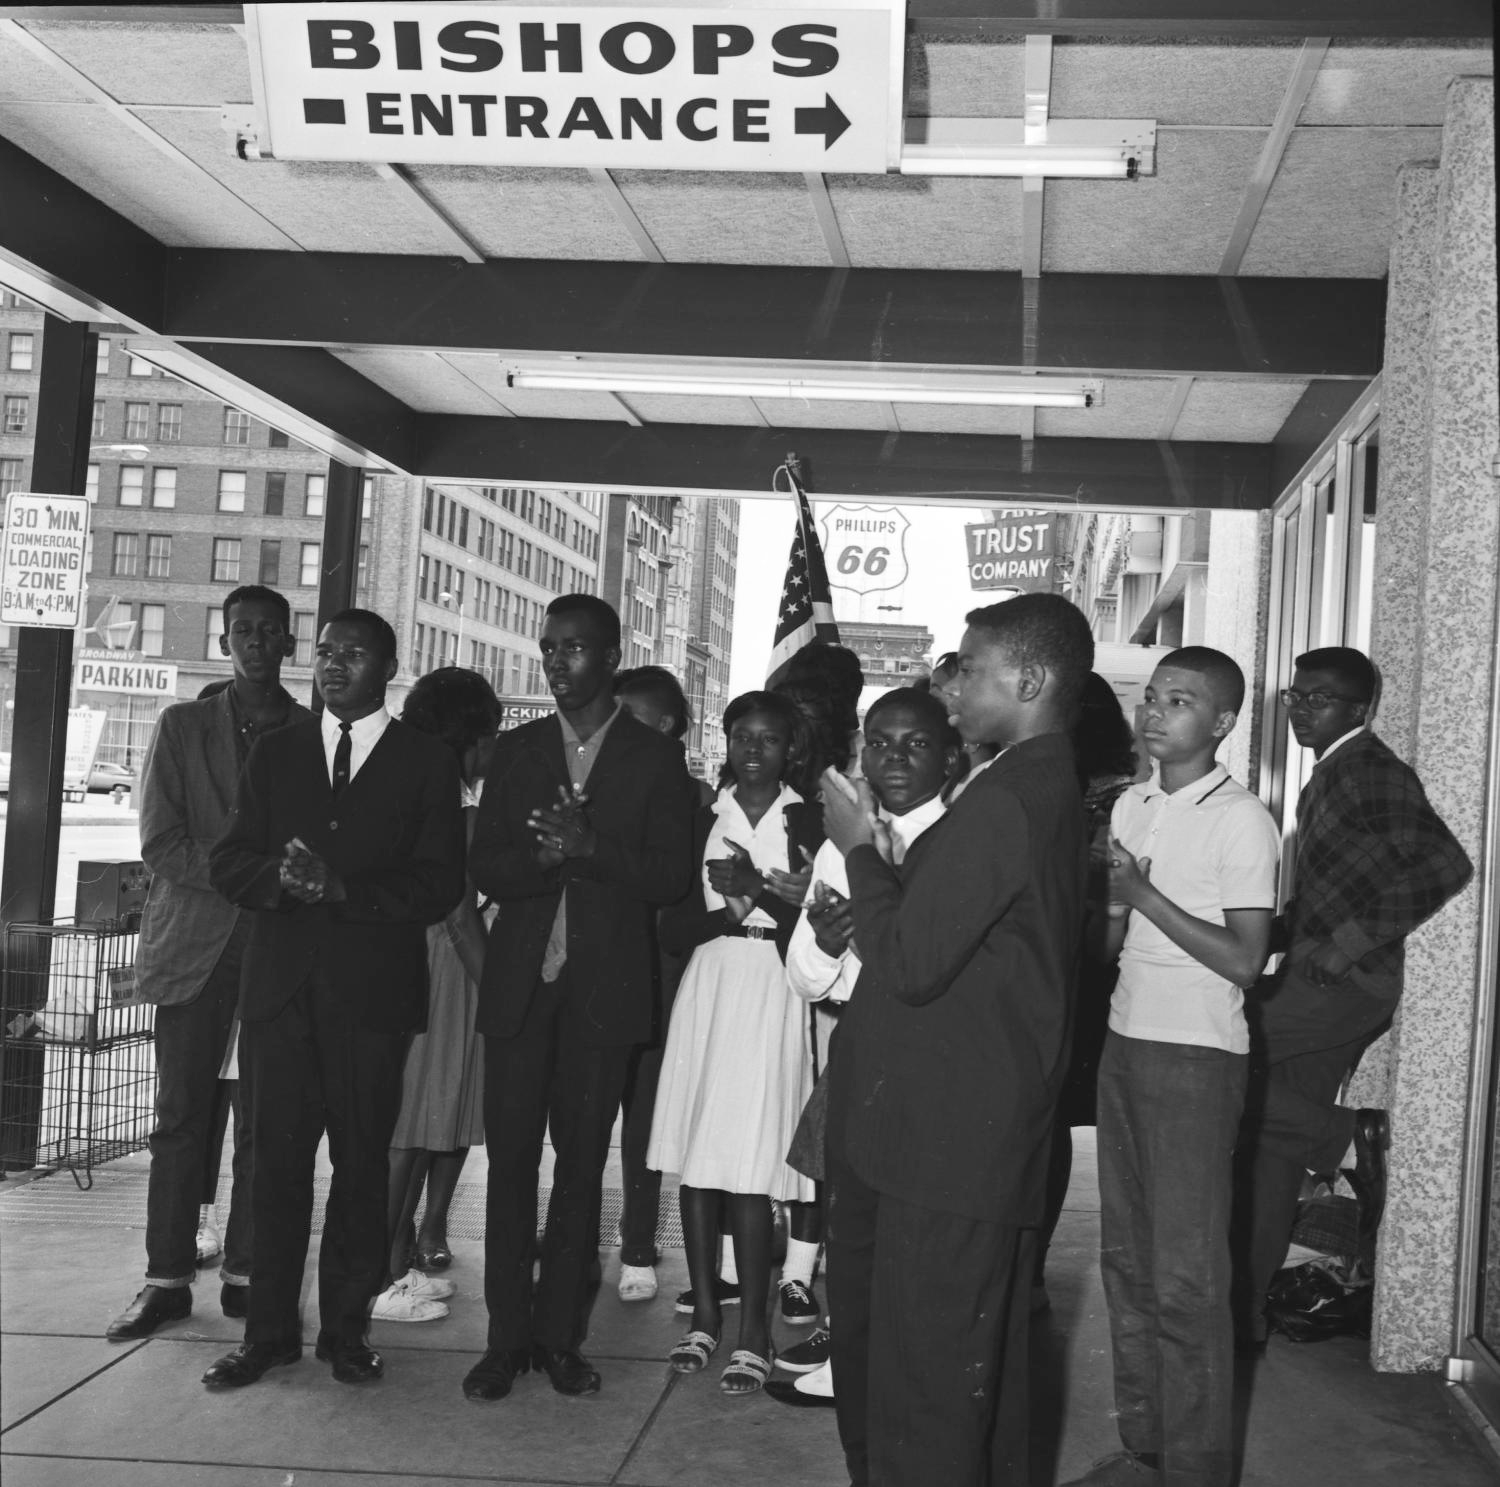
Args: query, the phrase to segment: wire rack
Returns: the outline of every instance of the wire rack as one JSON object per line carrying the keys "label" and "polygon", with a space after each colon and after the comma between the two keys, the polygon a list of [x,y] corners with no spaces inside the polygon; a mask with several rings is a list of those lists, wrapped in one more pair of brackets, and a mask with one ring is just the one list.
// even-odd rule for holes
{"label": "wire rack", "polygon": [[93,1167],[145,1147],[153,1125],[156,1075],[152,1040],[153,1008],[137,1002],[134,966],[137,936],[132,925],[56,923],[10,925],[6,932],[0,1027],[0,1171],[26,1170],[37,1167],[67,1168],[81,1188],[91,1187]]}

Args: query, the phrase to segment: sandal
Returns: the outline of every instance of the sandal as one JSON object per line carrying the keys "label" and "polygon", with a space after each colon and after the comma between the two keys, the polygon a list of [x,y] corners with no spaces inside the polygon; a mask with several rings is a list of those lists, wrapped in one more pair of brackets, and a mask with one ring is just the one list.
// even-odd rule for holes
{"label": "sandal", "polygon": [[424,1271],[443,1271],[453,1264],[454,1256],[448,1244],[444,1242],[430,1247],[422,1246],[417,1249],[413,1257],[414,1267]]}
{"label": "sandal", "polygon": [[731,1353],[729,1362],[721,1375],[720,1390],[729,1396],[748,1395],[759,1391],[770,1377],[774,1360],[774,1350],[769,1348],[770,1358],[763,1357],[748,1349],[741,1348]]}
{"label": "sandal", "polygon": [[683,1374],[692,1374],[703,1370],[719,1345],[719,1338],[703,1331],[693,1330],[684,1335],[670,1352],[668,1360],[673,1371]]}

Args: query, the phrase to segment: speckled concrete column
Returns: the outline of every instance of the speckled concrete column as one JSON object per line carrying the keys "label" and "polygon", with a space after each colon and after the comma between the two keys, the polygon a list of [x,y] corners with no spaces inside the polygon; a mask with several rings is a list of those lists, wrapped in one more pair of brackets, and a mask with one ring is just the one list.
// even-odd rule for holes
{"label": "speckled concrete column", "polygon": [[1235,729],[1221,749],[1219,757],[1234,778],[1254,791],[1258,786],[1259,750],[1269,598],[1270,548],[1270,512],[1215,511],[1209,514],[1211,523],[1203,643],[1234,657],[1246,673],[1247,697]]}
{"label": "speckled concrete column", "polygon": [[[1440,167],[1404,171],[1396,242],[1393,247],[1383,392],[1374,653],[1386,679],[1378,732],[1416,767],[1436,808],[1476,860],[1481,837],[1500,560],[1500,517],[1491,465],[1500,449],[1496,347],[1493,85],[1492,79],[1457,79],[1450,87]],[[1408,940],[1405,993],[1395,1028],[1355,1088],[1357,1103],[1385,1104],[1391,1113],[1390,1195],[1380,1241],[1372,1362],[1385,1371],[1436,1369],[1451,1350],[1461,1171],[1481,900],[1473,885]]]}

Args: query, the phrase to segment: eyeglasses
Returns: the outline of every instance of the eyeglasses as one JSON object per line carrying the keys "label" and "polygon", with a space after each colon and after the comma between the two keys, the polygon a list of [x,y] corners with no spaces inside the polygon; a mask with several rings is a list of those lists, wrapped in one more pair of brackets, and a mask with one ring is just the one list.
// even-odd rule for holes
{"label": "eyeglasses", "polygon": [[1309,711],[1322,712],[1336,702],[1356,704],[1364,700],[1318,690],[1304,693],[1293,688],[1283,688],[1279,694],[1280,702],[1289,709],[1304,705]]}

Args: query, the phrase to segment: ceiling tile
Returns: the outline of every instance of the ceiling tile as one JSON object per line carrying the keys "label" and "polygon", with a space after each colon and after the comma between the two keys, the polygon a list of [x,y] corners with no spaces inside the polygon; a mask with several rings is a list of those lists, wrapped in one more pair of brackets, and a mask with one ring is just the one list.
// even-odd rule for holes
{"label": "ceiling tile", "polygon": [[1158,132],[1156,174],[1136,181],[1048,180],[1044,200],[1043,271],[1160,274],[1217,274],[1249,178],[1260,154],[1264,138],[1262,131],[1162,130]]}
{"label": "ceiling tile", "polygon": [[419,412],[504,416],[507,410],[462,373],[437,354],[423,351],[342,349],[334,352],[339,359]]}
{"label": "ceiling tile", "polygon": [[1115,37],[1108,39],[1059,38],[1054,45],[1050,114],[1059,118],[1150,118],[1162,125],[1269,125],[1275,117],[1301,48],[1299,42],[1237,42],[1221,39],[1169,43],[1156,39]]}
{"label": "ceiling tile", "polygon": [[184,163],[178,166],[127,128],[102,105],[85,104],[73,109],[49,105],[0,105],[0,134],[168,246],[270,249],[286,249],[287,239],[249,207]]}
{"label": "ceiling tile", "polygon": [[748,398],[685,395],[637,394],[622,394],[624,400],[643,423],[715,424],[741,426],[761,426],[763,421],[754,401]]}
{"label": "ceiling tile", "polygon": [[1172,432],[1175,440],[1271,443],[1306,389],[1307,382],[1238,381],[1201,378],[1195,381]]}
{"label": "ceiling tile", "polygon": [[1175,378],[1110,377],[1105,380],[1103,401],[1094,407],[1082,409],[1043,408],[1036,411],[1036,434],[1040,437],[1154,438],[1173,393]]}
{"label": "ceiling tile", "polygon": [[412,166],[411,173],[488,257],[639,260],[640,251],[586,171],[469,166]]}
{"label": "ceiling tile", "polygon": [[667,261],[812,266],[827,266],[830,259],[800,175],[753,172],[620,171],[612,173],[624,196]]}
{"label": "ceiling tile", "polygon": [[762,397],[755,400],[768,425],[774,428],[823,428],[885,430],[888,426],[883,404],[860,401],[815,400]]}
{"label": "ceiling tile", "polygon": [[1379,277],[1387,273],[1390,243],[1395,229],[1397,173],[1408,162],[1437,160],[1441,146],[1440,129],[1297,128],[1293,132],[1278,173],[1268,195],[1239,272],[1248,276]]}
{"label": "ceiling tile", "polygon": [[1412,41],[1353,44],[1335,41],[1329,48],[1298,121],[1299,125],[1370,125],[1375,124],[1442,125],[1448,84],[1455,76],[1493,76],[1493,51],[1480,45],[1470,47]]}
{"label": "ceiling tile", "polygon": [[112,96],[124,102],[216,105],[253,102],[246,41],[229,26],[187,22],[173,23],[169,31],[158,25],[134,24],[127,22],[31,23],[29,27],[36,36]]}
{"label": "ceiling tile", "polygon": [[77,87],[69,83],[54,69],[46,65],[23,46],[0,33],[0,103],[48,100],[78,102],[84,97]]}
{"label": "ceiling tile", "polygon": [[987,407],[956,405],[912,404],[894,404],[901,432],[959,433],[1004,436],[1015,436],[1021,432],[1021,410],[1014,407]]}
{"label": "ceiling tile", "polygon": [[943,177],[838,175],[828,177],[828,188],[853,267],[1016,270],[1020,268],[1020,183],[1013,179]]}
{"label": "ceiling tile", "polygon": [[976,117],[1021,118],[1024,106],[1024,44],[1019,38],[1000,42],[984,42],[927,35],[910,36],[907,49],[906,108],[907,117]]}
{"label": "ceiling tile", "polygon": [[326,251],[454,256],[453,239],[404,187],[381,179],[372,165],[322,162],[242,161],[234,153],[231,140],[215,114],[139,108],[134,112],[241,199],[276,222],[298,245],[309,251]]}

